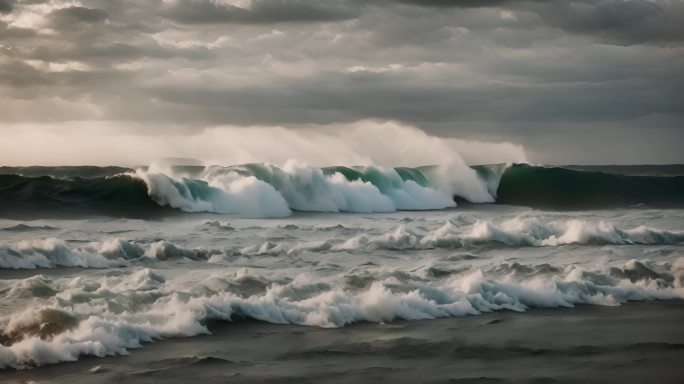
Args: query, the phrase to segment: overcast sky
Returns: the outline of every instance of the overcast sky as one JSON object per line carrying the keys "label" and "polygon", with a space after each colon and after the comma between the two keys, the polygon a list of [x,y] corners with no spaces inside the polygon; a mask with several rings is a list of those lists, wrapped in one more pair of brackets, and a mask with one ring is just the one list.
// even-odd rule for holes
{"label": "overcast sky", "polygon": [[541,163],[684,163],[684,0],[373,0],[135,0],[84,0],[78,1],[0,0],[0,140],[10,144],[16,131],[59,132],[73,126],[108,126],[123,132],[162,139],[167,135],[193,135],[205,128],[218,125],[298,127],[320,125],[317,129],[336,129],[366,119],[391,120],[423,129],[429,134],[476,141],[507,142],[524,146],[530,161]]}

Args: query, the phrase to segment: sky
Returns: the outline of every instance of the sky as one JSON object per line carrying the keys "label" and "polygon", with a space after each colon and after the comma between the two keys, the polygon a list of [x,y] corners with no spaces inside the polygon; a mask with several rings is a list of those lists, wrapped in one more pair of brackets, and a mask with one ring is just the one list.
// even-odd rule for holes
{"label": "sky", "polygon": [[[88,163],[131,163],[162,155],[202,156],[202,143],[212,147],[211,158],[220,161],[242,160],[239,156],[219,155],[221,140],[233,140],[227,148],[235,154],[246,134],[251,138],[249,160],[260,154],[255,142],[273,141],[293,149],[309,135],[328,136],[331,149],[347,132],[362,141],[364,129],[373,141],[367,148],[401,146],[408,130],[427,143],[423,136],[449,138],[467,153],[491,153],[491,161],[501,160],[500,150],[511,152],[511,159],[550,164],[605,164],[684,163],[684,0],[263,0],[0,0],[0,165]],[[265,158],[274,151],[271,143],[261,150]],[[185,142],[194,143],[194,150],[182,149]],[[412,150],[430,152],[430,145]],[[274,133],[285,131],[286,139]],[[481,143],[502,143],[487,147]],[[473,161],[489,160],[475,156]]]}

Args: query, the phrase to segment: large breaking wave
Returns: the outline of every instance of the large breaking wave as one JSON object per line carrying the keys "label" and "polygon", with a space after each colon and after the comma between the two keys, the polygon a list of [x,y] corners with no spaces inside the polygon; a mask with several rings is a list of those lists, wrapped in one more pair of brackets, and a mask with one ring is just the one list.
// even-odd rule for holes
{"label": "large breaking wave", "polygon": [[422,210],[455,207],[454,194],[474,202],[492,202],[494,193],[474,169],[466,168],[465,172],[452,173],[448,167],[437,166],[420,168],[341,167],[313,168],[291,162],[282,167],[266,164],[252,164],[224,167],[190,167],[162,168],[154,166],[104,177],[82,178],[27,177],[18,175],[0,175],[0,194],[7,211],[24,207],[30,208],[57,209],[68,207],[122,215],[160,212],[159,207],[170,207],[186,212],[209,212],[235,214],[247,217],[285,217],[293,210],[327,212],[389,212],[399,210]]}
{"label": "large breaking wave", "polygon": [[281,167],[268,164],[249,164],[224,167],[151,167],[121,172],[119,168],[95,170],[90,167],[84,170],[84,176],[77,176],[78,170],[58,169],[58,174],[38,176],[36,168],[31,168],[28,176],[21,173],[21,169],[13,169],[17,174],[0,175],[0,210],[6,215],[43,214],[50,211],[66,213],[89,212],[125,216],[139,216],[169,213],[173,211],[226,213],[247,217],[285,217],[294,211],[341,212],[389,212],[399,210],[428,210],[455,207],[457,201],[480,203],[492,202],[552,209],[588,209],[638,206],[663,207],[684,207],[684,176],[633,176],[524,165],[498,165],[469,167],[429,166],[414,168],[403,167],[341,166],[318,168],[289,162]]}

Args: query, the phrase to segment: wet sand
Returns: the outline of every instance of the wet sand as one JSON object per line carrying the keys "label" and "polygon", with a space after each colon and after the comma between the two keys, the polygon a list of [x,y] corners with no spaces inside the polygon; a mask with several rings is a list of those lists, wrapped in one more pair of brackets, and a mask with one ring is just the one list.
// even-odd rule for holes
{"label": "wet sand", "polygon": [[377,324],[365,323],[334,329],[269,324],[253,321],[233,323],[219,322],[210,324],[213,335],[159,341],[131,351],[130,355],[101,358],[85,357],[80,361],[46,366],[30,370],[0,372],[0,382],[71,383],[189,383],[263,382],[276,383],[397,383],[410,382],[433,383],[570,383],[575,382],[608,383],[684,383],[684,301],[664,302],[632,303],[617,307],[584,306],[568,309],[536,309],[525,313],[501,312],[458,318]]}

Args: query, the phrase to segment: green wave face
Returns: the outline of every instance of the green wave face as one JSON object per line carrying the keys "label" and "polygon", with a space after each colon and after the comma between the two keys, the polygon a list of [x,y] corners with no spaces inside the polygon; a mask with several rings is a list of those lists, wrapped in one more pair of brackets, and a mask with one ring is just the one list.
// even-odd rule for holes
{"label": "green wave face", "polygon": [[399,179],[379,168],[373,167],[357,167],[336,166],[330,167],[322,168],[323,173],[329,176],[338,173],[344,175],[347,180],[352,181],[360,180],[374,185],[382,191],[388,190],[392,188],[401,188],[401,182],[412,181],[423,187],[429,187],[431,186],[425,175],[417,168],[397,167],[393,169],[399,177]]}
{"label": "green wave face", "polygon": [[514,165],[506,170],[500,180],[497,192],[497,203],[552,209],[585,209],[625,207],[640,205],[665,208],[684,207],[684,176],[630,176],[597,172],[579,171],[561,168],[534,167],[527,165]]}
{"label": "green wave face", "polygon": [[151,200],[148,194],[146,185],[143,181],[127,175],[121,175],[108,177],[57,179],[48,176],[34,177],[26,177],[15,175],[0,175],[0,211],[4,217],[38,217],[45,214],[72,215],[87,213],[93,213],[124,217],[143,217],[165,213],[169,213],[169,209],[161,207]]}

